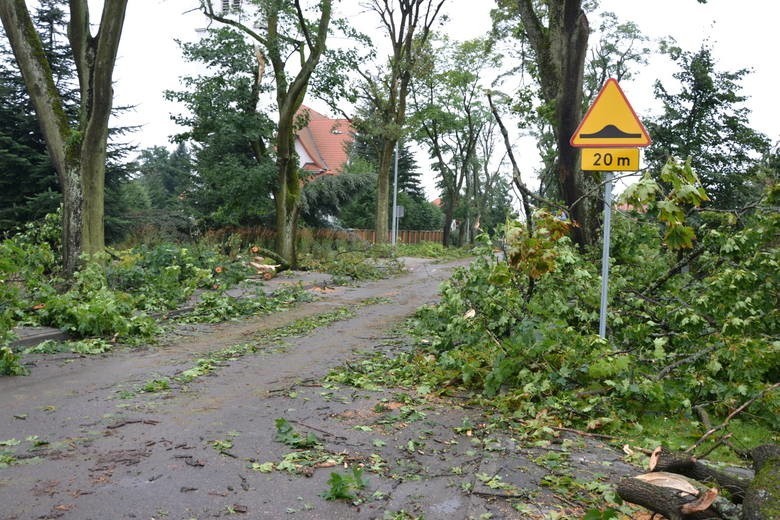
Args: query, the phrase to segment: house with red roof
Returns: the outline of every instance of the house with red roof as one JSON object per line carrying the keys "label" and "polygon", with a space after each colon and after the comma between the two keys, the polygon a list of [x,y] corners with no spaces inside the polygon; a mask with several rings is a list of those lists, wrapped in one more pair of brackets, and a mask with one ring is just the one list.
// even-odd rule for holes
{"label": "house with red roof", "polygon": [[332,175],[341,173],[348,160],[348,146],[354,141],[354,131],[348,119],[331,119],[306,106],[301,106],[298,115],[308,112],[308,124],[297,132],[295,143],[295,150],[300,159],[301,168],[312,176],[325,175]]}

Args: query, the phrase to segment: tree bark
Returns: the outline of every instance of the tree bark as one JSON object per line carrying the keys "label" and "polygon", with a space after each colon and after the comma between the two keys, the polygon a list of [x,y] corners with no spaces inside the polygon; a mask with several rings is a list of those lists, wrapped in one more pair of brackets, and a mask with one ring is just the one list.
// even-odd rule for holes
{"label": "tree bark", "polygon": [[683,507],[695,501],[695,497],[682,495],[678,490],[654,485],[637,478],[628,477],[621,480],[617,487],[617,492],[622,499],[646,508],[654,512],[661,514],[669,520],[719,520],[723,518],[712,510],[698,511],[687,514],[682,512]]}
{"label": "tree bark", "polygon": [[595,207],[589,200],[590,194],[579,166],[579,151],[569,145],[569,140],[579,124],[582,114],[582,90],[589,29],[588,20],[581,6],[583,0],[557,0],[548,2],[548,26],[544,26],[536,11],[532,0],[517,0],[517,7],[527,36],[535,55],[535,60],[539,71],[542,99],[554,107],[554,125],[558,155],[556,163],[560,193],[568,208],[570,218],[577,224],[573,229],[573,240],[581,247],[592,244],[595,236],[594,229],[598,222]]}
{"label": "tree bark", "polygon": [[0,3],[0,16],[36,112],[49,154],[58,176],[63,195],[63,270],[68,276],[76,270],[81,253],[96,253],[104,248],[104,182],[108,124],[113,102],[112,78],[128,0],[105,0],[100,25],[96,36],[91,36],[88,0],[70,0],[70,17],[68,36],[76,65],[80,89],[80,117],[74,128],[65,113],[61,95],[57,89],[38,34],[35,30],[24,0],[7,0]]}
{"label": "tree bark", "polygon": [[650,471],[662,471],[680,474],[706,484],[715,484],[728,492],[733,502],[742,503],[750,481],[711,467],[688,455],[672,453],[662,448],[657,448],[653,453],[649,467]]}
{"label": "tree bark", "polygon": [[[292,266],[296,266],[297,256],[297,230],[298,204],[301,189],[297,163],[293,157],[294,145],[291,137],[293,134],[291,117],[288,124],[282,124],[288,118],[280,117],[279,131],[277,141],[277,183],[274,194],[276,213],[276,241],[275,245],[276,253]],[[286,135],[286,139],[281,138]]]}
{"label": "tree bark", "polygon": [[766,520],[780,517],[780,445],[763,445],[751,450],[751,456],[754,461],[755,476],[746,491],[743,503],[743,520]]}
{"label": "tree bark", "polygon": [[377,199],[375,221],[375,241],[378,243],[387,243],[389,239],[388,227],[390,222],[390,214],[389,205],[391,200],[390,191],[390,182],[394,151],[396,146],[397,140],[386,139],[382,141],[378,162]]}

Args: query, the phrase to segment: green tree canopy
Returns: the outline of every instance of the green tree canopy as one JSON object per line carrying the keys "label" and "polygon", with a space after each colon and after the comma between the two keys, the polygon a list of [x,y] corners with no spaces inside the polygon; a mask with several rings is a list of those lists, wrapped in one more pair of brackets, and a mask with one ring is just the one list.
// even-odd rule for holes
{"label": "green tree canopy", "polygon": [[[260,85],[257,57],[252,46],[241,33],[230,27],[209,30],[200,41],[181,45],[185,60],[205,66],[204,74],[182,78],[186,90],[166,92],[166,98],[182,103],[189,112],[175,116],[175,121],[188,130],[177,135],[176,140],[181,143],[191,143],[197,176],[192,183],[192,193],[188,201],[191,211],[207,226],[270,223],[273,210],[272,195],[276,168],[267,144],[273,137],[276,126],[264,111],[259,110],[260,93],[269,89]],[[163,189],[152,196],[164,199],[174,193]]]}
{"label": "green tree canopy", "polygon": [[749,127],[749,110],[744,105],[746,98],[741,92],[741,82],[749,72],[745,69],[729,72],[716,70],[716,61],[709,47],[704,46],[696,52],[685,52],[675,46],[666,46],[665,51],[680,69],[673,76],[679,83],[679,90],[658,81],[655,85],[655,96],[663,105],[663,113],[647,125],[654,142],[646,156],[652,170],[658,171],[668,157],[691,158],[692,163],[715,206],[725,208],[735,208],[761,193],[761,189],[756,190],[749,173],[763,154],[768,151],[769,143],[767,137]]}

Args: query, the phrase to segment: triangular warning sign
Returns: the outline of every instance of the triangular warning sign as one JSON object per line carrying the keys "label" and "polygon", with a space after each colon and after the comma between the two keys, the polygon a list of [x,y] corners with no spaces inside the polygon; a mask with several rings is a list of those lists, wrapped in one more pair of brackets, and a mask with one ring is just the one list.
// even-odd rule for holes
{"label": "triangular warning sign", "polygon": [[586,148],[627,147],[645,147],[651,144],[651,139],[647,131],[636,115],[620,87],[615,79],[610,78],[604,85],[571,138],[570,143],[573,147]]}

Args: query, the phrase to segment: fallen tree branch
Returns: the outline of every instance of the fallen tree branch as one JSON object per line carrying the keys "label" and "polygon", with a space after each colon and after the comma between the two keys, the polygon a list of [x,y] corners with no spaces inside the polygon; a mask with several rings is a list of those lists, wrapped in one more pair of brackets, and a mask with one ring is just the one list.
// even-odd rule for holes
{"label": "fallen tree branch", "polygon": [[139,423],[147,425],[155,425],[159,424],[159,421],[150,419],[138,419],[136,420],[123,420],[119,422],[106,426],[107,429],[117,429],[124,426],[131,424],[139,424]]}
{"label": "fallen tree branch", "polygon": [[581,436],[601,439],[610,440],[619,440],[619,438],[613,436],[602,434],[592,433],[579,430],[571,428],[561,427],[551,427],[553,430],[573,433]]}
{"label": "fallen tree branch", "polygon": [[689,356],[674,362],[660,370],[653,380],[658,381],[663,379],[671,372],[675,369],[685,364],[692,363],[707,355],[718,348],[717,345],[713,345],[702,350],[700,350]]}
{"label": "fallen tree branch", "polygon": [[660,486],[636,477],[626,477],[621,480],[617,487],[618,495],[624,500],[641,506],[649,510],[662,515],[669,520],[707,520],[722,519],[708,510],[702,511],[692,511],[688,513],[683,513],[682,508],[687,505],[686,509],[695,508],[697,497],[680,489]]}
{"label": "fallen tree branch", "polygon": [[[487,95],[491,111],[498,125],[504,140],[505,147],[513,167],[513,181],[518,189],[521,193],[525,211],[530,211],[530,203],[526,198],[535,200],[538,203],[547,207],[560,209],[568,212],[569,208],[553,201],[542,197],[530,190],[521,179],[519,167],[513,153],[508,132],[492,100],[492,93],[488,91]],[[530,213],[526,217],[530,219]]]}
{"label": "fallen tree branch", "polygon": [[743,411],[753,403],[759,399],[763,398],[768,393],[780,387],[780,381],[766,388],[740,406],[728,415],[722,423],[710,429],[691,446],[685,450],[685,453],[690,453],[705,441],[705,440],[718,431],[726,427],[730,421],[732,419]]}
{"label": "fallen tree branch", "polygon": [[667,273],[657,280],[643,291],[644,294],[651,294],[664,285],[670,279],[681,272],[685,266],[689,265],[692,261],[702,254],[707,249],[703,246],[699,245],[684,258],[681,260],[674,266],[667,271]]}
{"label": "fallen tree branch", "polygon": [[715,484],[728,491],[733,502],[742,503],[749,484],[749,481],[732,474],[713,468],[688,455],[672,453],[658,446],[653,452],[650,459],[649,467],[650,471],[670,472],[682,475],[706,484]]}
{"label": "fallen tree branch", "polygon": [[295,420],[289,420],[290,423],[293,423],[303,427],[311,430],[316,431],[324,435],[340,440],[346,440],[346,437],[340,436],[328,431],[305,423],[301,421]]}
{"label": "fallen tree branch", "polygon": [[734,445],[729,442],[729,440],[733,435],[733,433],[728,433],[722,437],[708,449],[704,452],[699,454],[699,458],[706,458],[710,454],[716,449],[722,445],[726,445],[731,449],[737,451],[739,454],[739,451],[735,449]]}

